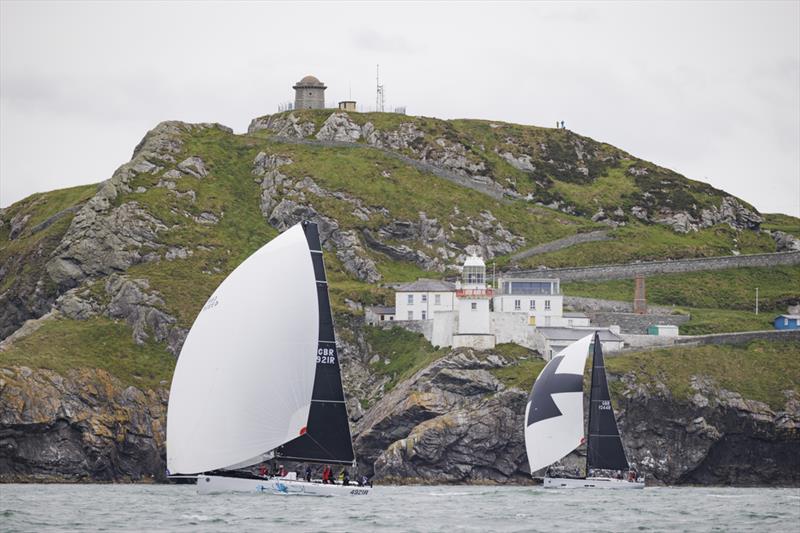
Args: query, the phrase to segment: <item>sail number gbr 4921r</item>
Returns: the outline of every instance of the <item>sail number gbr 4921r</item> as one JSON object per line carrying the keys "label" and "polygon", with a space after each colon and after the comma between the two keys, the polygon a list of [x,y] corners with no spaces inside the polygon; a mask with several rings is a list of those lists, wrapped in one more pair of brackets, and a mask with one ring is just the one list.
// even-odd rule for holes
{"label": "sail number gbr 4921r", "polygon": [[326,364],[336,364],[336,351],[335,347],[319,347],[317,353],[317,363]]}

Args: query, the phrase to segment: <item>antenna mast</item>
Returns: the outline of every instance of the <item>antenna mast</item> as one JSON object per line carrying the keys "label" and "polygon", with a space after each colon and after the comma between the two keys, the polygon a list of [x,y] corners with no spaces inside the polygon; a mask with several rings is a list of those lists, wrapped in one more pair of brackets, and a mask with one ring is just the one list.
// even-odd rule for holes
{"label": "antenna mast", "polygon": [[381,85],[379,77],[379,63],[376,67],[376,111],[380,112],[384,112],[384,89],[383,85]]}

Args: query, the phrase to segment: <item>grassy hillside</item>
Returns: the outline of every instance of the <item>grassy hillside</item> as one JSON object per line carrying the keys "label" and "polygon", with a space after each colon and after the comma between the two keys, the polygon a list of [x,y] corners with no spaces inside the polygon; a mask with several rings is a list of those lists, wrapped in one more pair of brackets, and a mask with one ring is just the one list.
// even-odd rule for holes
{"label": "grassy hillside", "polygon": [[[646,278],[647,299],[650,304],[749,311],[755,308],[755,288],[759,287],[759,309],[765,312],[784,312],[788,303],[800,300],[800,266],[777,266],[766,268],[743,268],[712,271],[651,276]],[[594,282],[563,282],[562,287],[563,294],[617,300],[632,301],[634,294],[634,280],[614,280]]]}
{"label": "grassy hillside", "polygon": [[559,251],[534,256],[521,260],[515,264],[521,268],[535,268],[541,265],[550,267],[587,266],[599,264],[608,264],[667,259],[677,259],[731,255],[735,252],[746,254],[776,252],[775,242],[768,235],[749,231],[736,231],[727,226],[721,225],[685,234],[677,233],[666,227],[662,226],[633,223],[627,226],[617,228],[609,232],[610,241],[582,243]]}
{"label": "grassy hillside", "polygon": [[8,350],[0,353],[0,367],[23,366],[49,369],[63,375],[73,368],[102,368],[119,379],[125,385],[154,389],[170,383],[175,361],[162,346],[154,342],[138,345],[131,339],[131,330],[126,324],[98,317],[84,321],[53,319],[47,321],[34,333],[18,341]]}
{"label": "grassy hillside", "polygon": [[[746,345],[715,345],[692,347],[680,347],[629,354],[607,358],[606,363],[609,374],[635,373],[640,382],[650,385],[655,393],[655,385],[662,382],[676,398],[687,400],[694,392],[690,387],[692,376],[706,376],[722,388],[740,393],[744,398],[764,402],[777,411],[783,409],[787,399],[784,391],[800,392],[800,361],[797,342],[756,341]],[[619,390],[622,383],[616,382],[611,385]]]}
{"label": "grassy hillside", "polygon": [[[695,375],[709,378],[719,387],[740,393],[744,398],[764,402],[777,411],[784,408],[787,398],[784,392],[790,390],[800,394],[800,361],[797,342],[755,341],[745,345],[712,345],[693,347],[672,347],[657,350],[606,356],[606,367],[609,375],[618,377],[627,373],[634,373],[638,382],[650,387],[655,395],[658,383],[664,384],[673,396],[681,400],[688,400],[694,394],[690,382]],[[537,359],[528,360],[522,359],[519,364],[494,371],[506,384],[528,392],[545,363]],[[623,384],[617,379],[610,379],[611,390],[618,396],[622,393]],[[587,362],[587,380],[589,375]]]}
{"label": "grassy hillside", "polygon": [[[396,260],[365,245],[365,230],[376,235],[397,223],[418,224],[423,212],[446,235],[442,240],[385,236],[383,243],[438,257],[451,268],[467,245],[495,246],[500,226],[511,236],[515,252],[573,234],[609,227],[590,220],[597,211],[625,210],[609,242],[584,244],[522,261],[521,267],[581,265],[638,260],[774,251],[774,241],[766,234],[722,225],[686,234],[628,216],[633,206],[691,212],[719,205],[726,193],[634,157],[619,149],[569,131],[480,120],[442,120],[384,113],[350,114],[360,126],[370,122],[384,134],[401,127],[414,129],[419,135],[396,152],[414,159],[441,163],[447,150],[474,166],[477,174],[529,199],[497,199],[439,177],[360,140],[352,146],[326,146],[276,141],[269,130],[240,136],[218,128],[181,126],[161,146],[168,155],[148,155],[149,170],[130,170],[132,177],[97,218],[113,218],[117,207],[135,205],[164,225],[142,252],[156,256],[124,269],[110,266],[103,271],[148,280],[150,294],[163,300],[158,309],[175,317],[180,327],[188,328],[212,291],[240,262],[279,233],[262,210],[262,185],[252,171],[259,152],[292,160],[279,168],[290,184],[267,199],[275,203],[288,198],[333,220],[342,232],[352,232],[361,247],[357,253],[372,261],[385,282],[443,276],[439,271],[427,272],[417,263]],[[24,319],[43,315],[69,286],[56,286],[45,269],[81,207],[99,190],[91,185],[32,195],[0,212],[0,318],[17,328]],[[127,324],[98,316],[85,321],[53,320],[0,355],[0,365],[23,363],[61,370],[80,365],[103,366],[125,382],[154,384],[168,376],[175,360],[162,343],[134,344]],[[752,282],[760,282],[765,306],[777,307],[797,290],[786,287],[798,269],[768,272],[736,273],[718,282],[700,276],[689,280],[703,290],[672,289],[670,279],[649,281],[650,301],[692,307],[694,331],[755,324],[743,314]],[[440,353],[414,335],[376,330],[368,333],[373,352],[386,357],[372,367],[396,382],[436,358]],[[392,291],[357,279],[332,249],[325,256],[334,312],[359,315],[358,306],[391,301]],[[569,293],[629,298],[630,284],[564,286]],[[109,302],[104,276],[93,272],[75,283],[88,290],[101,307]],[[181,160],[199,157],[209,173],[201,178],[178,170]],[[295,111],[300,121],[312,121],[317,131],[331,113],[327,111]],[[767,221],[771,228],[796,231],[797,219],[770,214]],[[541,364],[523,354],[518,357],[529,375]],[[307,177],[325,192],[319,195],[298,185]],[[510,383],[521,378],[510,370],[497,375]],[[498,266],[508,265],[510,253],[495,258]],[[169,249],[184,251],[181,258],[167,258]],[[137,229],[112,225],[113,233]],[[206,223],[201,217],[211,214],[218,222]],[[99,259],[110,251],[100,245]],[[726,282],[735,289],[726,294]]]}

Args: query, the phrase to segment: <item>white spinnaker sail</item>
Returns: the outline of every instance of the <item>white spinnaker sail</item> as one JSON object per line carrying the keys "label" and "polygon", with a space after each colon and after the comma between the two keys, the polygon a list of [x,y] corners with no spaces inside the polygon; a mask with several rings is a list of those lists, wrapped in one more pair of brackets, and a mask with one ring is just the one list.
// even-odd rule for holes
{"label": "white spinnaker sail", "polygon": [[527,453],[531,474],[561,459],[579,446],[584,440],[583,413],[583,394],[582,383],[585,363],[593,337],[591,334],[572,343],[556,355],[544,368],[535,382],[526,408],[524,433]]}
{"label": "white spinnaker sail", "polygon": [[170,394],[167,423],[167,465],[170,472],[188,474],[225,468],[251,460],[258,461],[262,454],[297,437],[307,424],[315,375],[319,327],[317,291],[310,250],[302,227],[299,223],[283,233],[251,255],[224,280],[209,299],[193,324],[182,349],[174,374]]}

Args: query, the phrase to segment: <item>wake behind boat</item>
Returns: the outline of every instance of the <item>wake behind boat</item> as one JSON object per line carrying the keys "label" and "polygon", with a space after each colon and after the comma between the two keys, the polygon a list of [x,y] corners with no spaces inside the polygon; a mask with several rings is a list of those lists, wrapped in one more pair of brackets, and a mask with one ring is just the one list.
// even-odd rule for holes
{"label": "wake behind boat", "polygon": [[242,469],[273,459],[303,463],[355,467],[355,461],[343,389],[317,224],[302,222],[287,230],[247,258],[220,285],[200,311],[184,343],[173,378],[168,408],[167,431],[167,461],[169,472],[176,475],[197,475],[198,492],[251,492],[317,495],[368,495],[370,487],[299,480],[294,473],[271,477],[241,473]]}
{"label": "wake behind boat", "polygon": [[[525,441],[531,474],[555,463],[586,442],[587,446],[586,477],[559,477],[551,475],[549,469],[543,480],[544,488],[583,488],[644,489],[644,480],[631,469],[625,455],[610,398],[599,336],[595,333],[578,340],[565,348],[548,362],[533,385],[525,413]],[[586,358],[592,343],[593,349],[591,388],[589,402],[588,443],[585,438],[583,423],[583,376]]]}

